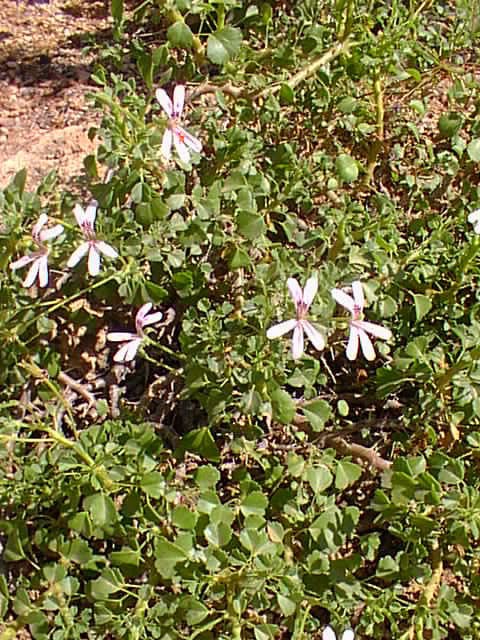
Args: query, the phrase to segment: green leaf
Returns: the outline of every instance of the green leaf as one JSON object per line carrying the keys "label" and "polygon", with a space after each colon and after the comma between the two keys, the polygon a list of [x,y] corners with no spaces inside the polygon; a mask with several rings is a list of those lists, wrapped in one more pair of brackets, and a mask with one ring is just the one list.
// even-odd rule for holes
{"label": "green leaf", "polygon": [[254,627],[254,632],[255,640],[274,640],[278,637],[279,627],[273,624],[259,624]]}
{"label": "green leaf", "polygon": [[194,429],[183,437],[178,448],[178,452],[180,456],[188,451],[202,456],[208,460],[216,462],[220,461],[220,453],[218,448],[209,429],[206,426],[198,429]]}
{"label": "green leaf", "polygon": [[3,554],[3,559],[7,562],[15,562],[26,558],[25,549],[28,545],[28,533],[26,525],[20,521],[11,522],[11,526]]}
{"label": "green leaf", "polygon": [[340,460],[337,465],[335,480],[335,487],[339,490],[343,490],[350,485],[356,482],[360,477],[362,473],[362,468],[357,464],[344,460]]}
{"label": "green leaf", "polygon": [[214,64],[223,65],[239,53],[242,41],[242,33],[239,29],[232,27],[225,27],[209,35],[207,43],[207,56]]}
{"label": "green leaf", "polygon": [[467,147],[467,151],[468,155],[472,161],[476,162],[480,162],[480,139],[476,138],[476,139],[471,140]]}
{"label": "green leaf", "polygon": [[181,21],[177,21],[172,25],[168,28],[167,35],[169,41],[171,45],[175,47],[186,48],[190,48],[193,43],[193,36],[192,32],[189,27],[185,22]]}
{"label": "green leaf", "polygon": [[282,613],[286,618],[294,614],[296,610],[296,603],[292,600],[280,594],[277,594],[277,600]]}
{"label": "green leaf", "polygon": [[111,525],[117,522],[117,513],[114,502],[109,496],[102,493],[98,493],[87,497],[84,501],[84,507],[90,514],[93,524],[101,528]]}
{"label": "green leaf", "polygon": [[264,234],[266,226],[262,216],[248,211],[241,211],[237,214],[236,221],[239,232],[247,238],[251,240],[257,239]]}
{"label": "green leaf", "polygon": [[165,480],[163,475],[160,472],[152,471],[143,475],[141,480],[140,485],[143,490],[148,496],[158,499],[163,495],[165,488]]}
{"label": "green leaf", "polygon": [[313,492],[317,494],[322,492],[330,486],[333,480],[333,476],[328,467],[322,465],[311,467],[307,468],[306,474],[306,478],[311,487]]}
{"label": "green leaf", "polygon": [[350,155],[346,154],[341,154],[336,158],[335,166],[337,173],[341,179],[345,182],[350,183],[355,181],[358,177],[359,172],[357,162]]}
{"label": "green leaf", "polygon": [[308,403],[302,406],[303,413],[310,423],[314,431],[322,431],[326,423],[332,416],[332,411],[330,405],[325,400],[319,399]]}
{"label": "green leaf", "polygon": [[111,0],[111,14],[113,18],[116,22],[120,22],[121,21],[123,17],[124,7],[124,0]]}
{"label": "green leaf", "polygon": [[179,505],[173,510],[172,515],[172,523],[176,526],[181,529],[188,529],[186,530],[194,529],[197,521],[197,514],[193,512],[187,507],[183,505]]}
{"label": "green leaf", "polygon": [[201,490],[207,489],[213,487],[217,484],[220,479],[220,472],[214,467],[210,465],[204,465],[196,470],[194,478],[196,483]]}
{"label": "green leaf", "polygon": [[244,516],[253,515],[263,515],[268,505],[268,501],[266,497],[262,492],[258,491],[253,491],[246,496],[240,505],[240,509]]}
{"label": "green leaf", "polygon": [[430,310],[432,308],[432,304],[431,299],[426,296],[422,294],[414,294],[413,296],[414,300],[416,316],[417,322],[420,322],[423,318]]}
{"label": "green leaf", "polygon": [[270,393],[270,397],[272,404],[274,420],[286,425],[291,424],[296,412],[296,406],[290,395],[279,387],[278,387]]}
{"label": "green leaf", "polygon": [[441,115],[438,121],[438,126],[440,134],[445,138],[450,137],[450,138],[457,134],[461,127],[462,123],[462,118],[460,114],[455,112],[449,112],[451,113]]}
{"label": "green leaf", "polygon": [[209,544],[218,547],[222,547],[227,545],[230,541],[232,537],[232,530],[230,526],[223,522],[216,523],[211,523],[205,528],[204,533],[205,538]]}
{"label": "green leaf", "polygon": [[96,600],[106,600],[112,594],[119,590],[123,585],[123,578],[121,572],[116,569],[105,569],[99,578],[90,582],[90,595]]}

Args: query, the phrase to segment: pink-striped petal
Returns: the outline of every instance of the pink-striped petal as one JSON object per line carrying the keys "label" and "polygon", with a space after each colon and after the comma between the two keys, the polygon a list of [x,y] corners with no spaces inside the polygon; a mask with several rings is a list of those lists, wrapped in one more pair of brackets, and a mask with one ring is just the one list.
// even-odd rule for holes
{"label": "pink-striped petal", "polygon": [[305,320],[302,320],[301,323],[305,332],[312,343],[316,350],[320,351],[325,348],[325,340],[322,334],[309,322]]}
{"label": "pink-striped petal", "polygon": [[346,353],[347,358],[352,361],[355,360],[358,354],[359,340],[359,330],[354,326],[350,324],[350,333]]}
{"label": "pink-striped petal", "polygon": [[78,204],[76,204],[73,211],[74,215],[79,226],[82,227],[83,224],[86,218],[86,213],[83,208]]}
{"label": "pink-striped petal", "polygon": [[48,218],[47,214],[43,213],[42,213],[35,224],[32,229],[32,235],[35,240],[39,235],[43,226],[45,225],[48,220]]}
{"label": "pink-striped petal", "polygon": [[303,302],[307,309],[309,308],[317,292],[318,288],[318,279],[314,276],[307,280],[303,293]]}
{"label": "pink-striped petal", "polygon": [[95,245],[98,251],[100,252],[109,258],[113,259],[117,258],[119,254],[118,253],[112,246],[103,241],[96,241]]}
{"label": "pink-striped petal", "polygon": [[182,127],[177,125],[176,130],[179,136],[186,145],[194,151],[200,153],[202,150],[202,144],[200,140],[191,134]]}
{"label": "pink-striped petal", "polygon": [[361,329],[370,334],[381,339],[386,340],[390,339],[392,336],[392,332],[388,329],[380,325],[365,321],[353,321],[353,323],[357,328]]}
{"label": "pink-striped petal", "polygon": [[113,358],[115,362],[128,362],[134,359],[139,347],[141,343],[141,338],[137,337],[119,348]]}
{"label": "pink-striped petal", "polygon": [[89,250],[90,245],[89,242],[84,242],[75,250],[69,259],[67,263],[67,268],[72,268],[78,264],[82,258],[86,255]]}
{"label": "pink-striped petal", "polygon": [[100,254],[97,248],[96,244],[90,244],[89,252],[88,257],[88,270],[90,275],[94,277],[98,275],[100,271]]}
{"label": "pink-striped petal", "polygon": [[354,640],[354,632],[352,629],[348,629],[343,632],[341,640]]}
{"label": "pink-striped petal", "polygon": [[171,152],[173,140],[173,133],[170,128],[166,128],[164,132],[162,142],[161,149],[161,153],[165,160],[170,160],[171,156]]}
{"label": "pink-striped petal", "polygon": [[49,229],[42,230],[39,234],[39,238],[41,242],[45,242],[45,241],[54,239],[63,233],[64,228],[62,224],[58,224],[53,227]]}
{"label": "pink-striped petal", "polygon": [[39,258],[37,258],[32,264],[28,272],[26,277],[22,283],[24,287],[29,288],[32,286],[36,279],[38,274],[40,265]]}
{"label": "pink-striped petal", "polygon": [[160,88],[156,90],[156,98],[159,103],[166,114],[171,118],[173,114],[173,110],[172,103],[170,98],[164,89]]}
{"label": "pink-striped petal", "polygon": [[354,301],[356,306],[362,311],[365,304],[364,294],[362,283],[359,281],[354,281],[352,284],[352,289]]}
{"label": "pink-striped petal", "polygon": [[132,340],[138,337],[136,333],[126,332],[111,332],[107,334],[106,339],[113,342],[124,342]]}
{"label": "pink-striped petal", "polygon": [[290,320],[284,321],[278,324],[274,325],[267,330],[266,335],[268,339],[274,339],[280,337],[294,329],[297,324],[297,319],[292,319]]}
{"label": "pink-striped petal", "polygon": [[359,334],[360,342],[363,354],[367,360],[371,361],[375,359],[375,351],[372,343],[370,338],[366,332],[361,328],[358,329]]}
{"label": "pink-striped petal", "polygon": [[292,359],[296,360],[300,359],[303,354],[304,350],[304,337],[303,328],[301,324],[297,322],[293,333],[292,342]]}
{"label": "pink-striped petal", "polygon": [[301,288],[298,282],[295,278],[288,278],[287,282],[287,286],[295,306],[297,306],[303,302],[303,293]]}
{"label": "pink-striped petal", "polygon": [[185,92],[185,86],[181,85],[176,85],[174,89],[173,96],[173,117],[180,118],[182,114],[184,106]]}
{"label": "pink-striped petal", "polygon": [[38,274],[39,281],[40,287],[45,288],[48,284],[48,258],[47,254],[41,256],[38,260],[39,269]]}
{"label": "pink-striped petal", "polygon": [[338,303],[344,307],[352,313],[353,313],[355,302],[353,298],[340,289],[335,288],[330,291],[332,296],[336,301]]}
{"label": "pink-striped petal", "polygon": [[149,313],[153,306],[151,302],[147,302],[140,307],[136,314],[135,318],[135,322],[137,329],[143,327],[145,318],[145,316]]}
{"label": "pink-striped petal", "polygon": [[97,213],[97,208],[98,204],[95,200],[92,204],[88,205],[85,211],[84,222],[88,224],[89,226],[93,230]]}
{"label": "pink-striped petal", "polygon": [[322,640],[336,640],[336,635],[332,628],[328,625],[323,631],[322,636]]}
{"label": "pink-striped petal", "polygon": [[190,162],[190,154],[187,147],[184,143],[182,139],[178,134],[176,130],[173,133],[173,142],[178,155],[182,161],[186,164]]}
{"label": "pink-striped petal", "polygon": [[23,267],[37,259],[38,259],[38,254],[31,254],[22,257],[14,262],[10,263],[9,268],[13,270],[15,270]]}
{"label": "pink-striped petal", "polygon": [[161,320],[163,316],[162,312],[155,312],[145,317],[143,321],[143,326],[146,326],[154,324],[160,321],[162,321]]}

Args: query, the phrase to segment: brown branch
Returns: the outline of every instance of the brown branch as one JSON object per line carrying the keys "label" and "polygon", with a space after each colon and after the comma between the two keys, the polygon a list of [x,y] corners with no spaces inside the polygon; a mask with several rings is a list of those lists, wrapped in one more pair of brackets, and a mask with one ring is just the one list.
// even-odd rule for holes
{"label": "brown branch", "polygon": [[96,402],[95,398],[91,392],[82,384],[76,381],[64,372],[60,372],[58,375],[58,379],[61,383],[75,391],[85,399],[88,401],[89,406],[95,406]]}
{"label": "brown branch", "polygon": [[359,444],[353,443],[349,443],[341,437],[336,435],[325,438],[325,443],[332,446],[339,453],[366,461],[369,465],[381,471],[385,471],[391,467],[392,462],[381,457],[373,448],[369,448]]}

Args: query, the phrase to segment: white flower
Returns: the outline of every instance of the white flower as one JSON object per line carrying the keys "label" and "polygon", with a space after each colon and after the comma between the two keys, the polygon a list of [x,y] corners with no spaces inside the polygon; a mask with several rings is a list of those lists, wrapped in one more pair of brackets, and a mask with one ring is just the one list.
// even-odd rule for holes
{"label": "white flower", "polygon": [[[336,640],[336,634],[330,626],[327,626],[323,631],[322,636],[322,640]],[[346,629],[341,636],[341,640],[354,640],[354,632],[350,629]]]}
{"label": "white flower", "polygon": [[316,277],[311,277],[307,281],[303,292],[296,278],[288,278],[287,285],[296,308],[296,318],[284,321],[269,328],[266,335],[270,339],[276,338],[281,336],[293,329],[292,346],[292,356],[295,360],[301,358],[304,351],[304,332],[305,332],[315,348],[321,351],[325,346],[325,340],[318,330],[309,322],[305,319],[309,308],[318,289],[318,283]]}
{"label": "white flower", "polygon": [[382,326],[369,322],[363,320],[363,310],[365,303],[362,285],[360,281],[356,281],[352,283],[352,289],[353,297],[345,293],[343,290],[334,288],[331,292],[334,299],[351,312],[352,316],[350,323],[350,333],[346,353],[348,359],[355,360],[358,353],[359,341],[364,355],[367,360],[375,360],[375,352],[369,334],[387,341],[393,336],[390,330]]}
{"label": "white flower", "polygon": [[468,221],[472,224],[474,228],[474,232],[477,234],[480,234],[480,209],[476,209],[468,215]]}
{"label": "white flower", "polygon": [[169,96],[164,90],[160,88],[156,90],[156,97],[158,101],[168,117],[167,127],[164,133],[162,142],[161,151],[163,157],[168,161],[171,157],[171,149],[173,144],[181,160],[187,164],[190,160],[190,153],[189,148],[196,152],[200,153],[202,149],[202,144],[198,139],[189,133],[179,124],[181,120],[184,105],[185,93],[185,87],[182,85],[178,85],[174,88],[173,97],[173,105]]}
{"label": "white flower", "polygon": [[39,250],[10,263],[10,269],[15,270],[31,264],[30,268],[22,284],[27,288],[31,287],[38,277],[40,287],[47,287],[49,277],[48,270],[48,260],[49,248],[45,245],[45,241],[53,239],[60,235],[63,231],[63,226],[58,224],[48,229],[43,229],[48,219],[47,214],[41,214],[38,220],[32,230],[32,238],[39,248]]}
{"label": "white flower", "polygon": [[97,208],[96,202],[87,207],[85,210],[77,204],[74,209],[74,214],[77,221],[86,240],[73,252],[66,265],[71,268],[77,265],[84,256],[88,253],[88,270],[91,276],[96,276],[100,271],[100,266],[101,254],[113,259],[117,258],[118,254],[116,250],[108,244],[103,241],[97,240],[94,228]]}
{"label": "white flower", "polygon": [[143,329],[146,326],[159,322],[163,316],[162,312],[158,312],[148,315],[152,307],[152,303],[146,303],[137,312],[135,320],[136,333],[126,332],[112,332],[107,334],[107,340],[115,342],[126,342],[118,350],[114,357],[114,361],[119,362],[127,362],[132,361],[135,357],[139,347],[145,336]]}

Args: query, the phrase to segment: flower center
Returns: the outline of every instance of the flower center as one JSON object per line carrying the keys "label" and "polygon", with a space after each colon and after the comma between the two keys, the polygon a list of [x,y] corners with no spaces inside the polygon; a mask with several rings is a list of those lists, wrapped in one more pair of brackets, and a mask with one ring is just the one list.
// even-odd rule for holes
{"label": "flower center", "polygon": [[352,320],[356,321],[361,320],[363,315],[362,311],[362,307],[359,307],[361,306],[355,304],[352,311]]}

